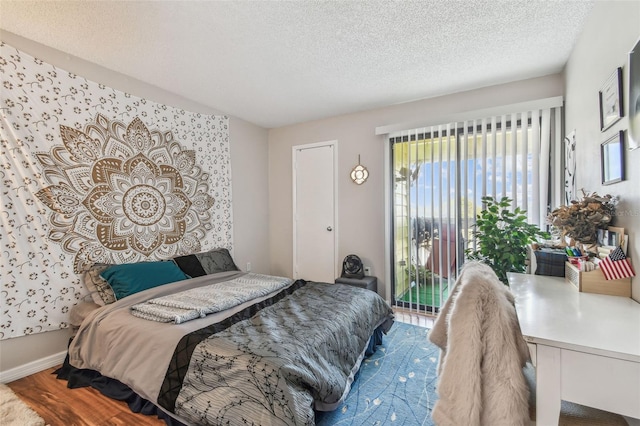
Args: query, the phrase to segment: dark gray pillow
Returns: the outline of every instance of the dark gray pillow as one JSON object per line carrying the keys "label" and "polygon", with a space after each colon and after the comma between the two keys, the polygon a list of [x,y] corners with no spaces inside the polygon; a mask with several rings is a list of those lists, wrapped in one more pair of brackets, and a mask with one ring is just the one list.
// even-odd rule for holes
{"label": "dark gray pillow", "polygon": [[192,278],[206,275],[207,274],[203,268],[199,260],[196,255],[190,255],[180,256],[173,259],[174,263],[186,274]]}
{"label": "dark gray pillow", "polygon": [[240,269],[235,264],[229,252],[226,248],[219,248],[207,252],[195,254],[206,274],[210,274],[228,271],[236,271]]}

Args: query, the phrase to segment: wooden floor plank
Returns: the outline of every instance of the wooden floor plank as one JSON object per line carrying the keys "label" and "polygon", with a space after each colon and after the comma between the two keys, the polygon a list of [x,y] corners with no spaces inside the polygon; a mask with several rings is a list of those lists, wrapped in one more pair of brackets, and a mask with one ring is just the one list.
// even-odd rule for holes
{"label": "wooden floor plank", "polygon": [[68,389],[66,380],[58,380],[53,373],[58,367],[54,367],[23,378],[7,384],[16,394],[39,414],[49,426],[82,426],[119,425],[154,426],[165,425],[165,422],[154,416],[132,413],[125,402],[114,400],[103,395],[98,391],[92,388]]}

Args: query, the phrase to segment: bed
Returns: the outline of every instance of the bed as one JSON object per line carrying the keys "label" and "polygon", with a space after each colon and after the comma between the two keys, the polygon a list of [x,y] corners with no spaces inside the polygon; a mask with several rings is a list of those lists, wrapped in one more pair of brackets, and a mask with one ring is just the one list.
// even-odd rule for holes
{"label": "bed", "polygon": [[[150,405],[170,424],[215,425],[219,424],[310,425],[315,424],[315,411],[334,410],[346,396],[362,360],[381,340],[393,323],[392,310],[378,294],[365,289],[339,284],[318,283],[243,272],[231,269],[192,277],[186,274],[184,279],[140,290],[86,313],[69,346],[68,355],[60,377],[68,379],[70,387],[92,384],[116,384],[130,392],[137,405]],[[144,407],[134,411],[153,412]]]}

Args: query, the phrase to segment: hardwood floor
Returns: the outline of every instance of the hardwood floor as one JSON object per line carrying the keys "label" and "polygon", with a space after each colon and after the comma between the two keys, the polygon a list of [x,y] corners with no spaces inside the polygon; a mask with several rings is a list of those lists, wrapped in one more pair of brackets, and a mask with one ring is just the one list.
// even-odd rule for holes
{"label": "hardwood floor", "polygon": [[68,389],[66,380],[58,380],[53,373],[58,367],[54,367],[23,378],[7,384],[16,394],[39,414],[49,426],[98,426],[102,425],[125,426],[152,426],[165,425],[165,422],[156,417],[132,413],[125,402],[117,401],[102,395],[97,390],[90,388]]}
{"label": "hardwood floor", "polygon": [[[7,384],[17,395],[37,412],[45,421],[48,426],[96,426],[107,425],[120,426],[156,426],[165,425],[165,422],[154,416],[132,413],[125,402],[117,401],[102,395],[96,390],[90,387],[75,389],[68,389],[66,380],[58,380],[53,372],[59,367],[54,367]],[[395,308],[394,312],[397,321],[429,328],[433,325],[434,317],[422,315],[418,313]]]}

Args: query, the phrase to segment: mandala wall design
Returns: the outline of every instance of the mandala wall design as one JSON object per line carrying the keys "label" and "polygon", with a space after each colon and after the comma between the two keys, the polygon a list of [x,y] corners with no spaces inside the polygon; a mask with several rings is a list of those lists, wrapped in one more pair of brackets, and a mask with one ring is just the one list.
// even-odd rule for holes
{"label": "mandala wall design", "polygon": [[163,258],[200,251],[200,243],[210,226],[210,210],[215,200],[208,194],[207,175],[195,163],[195,153],[191,150],[184,150],[169,131],[149,130],[138,117],[128,124],[97,114],[94,122],[88,124],[82,132],[63,125],[59,129],[63,144],[55,146],[48,153],[37,153],[36,157],[44,171],[43,176],[50,185],[37,192],[36,196],[50,209],[48,238],[62,246],[66,252],[74,254],[74,272],[79,273],[95,263],[125,263],[154,258]]}
{"label": "mandala wall design", "polygon": [[0,41],[0,245],[0,340],[69,327],[70,312],[74,304],[90,297],[78,271],[95,262],[122,263],[161,259],[223,247],[233,250],[232,195],[229,131],[229,118],[223,115],[206,115],[147,100],[83,78],[18,50]]}

